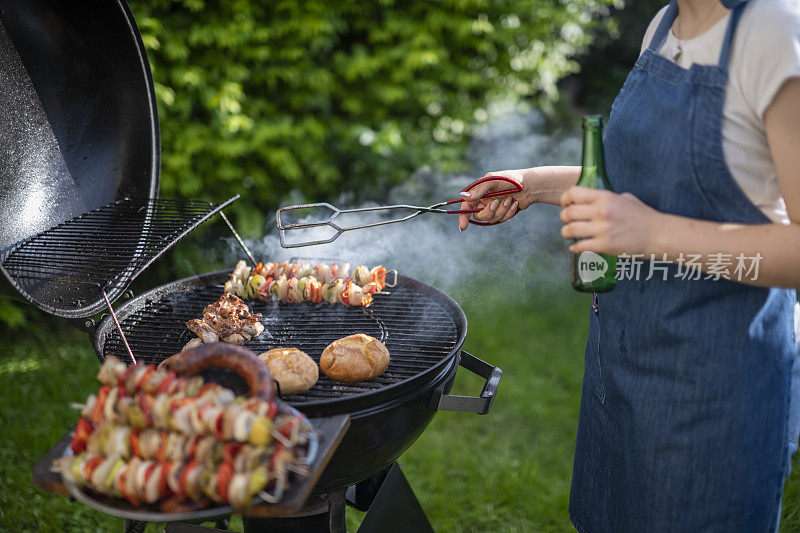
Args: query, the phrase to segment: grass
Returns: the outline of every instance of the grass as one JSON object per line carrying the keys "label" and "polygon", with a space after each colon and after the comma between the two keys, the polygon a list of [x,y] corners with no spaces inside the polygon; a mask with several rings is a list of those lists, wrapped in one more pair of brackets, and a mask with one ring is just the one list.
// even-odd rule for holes
{"label": "grass", "polygon": [[[479,304],[465,297],[461,302],[470,321],[466,350],[503,368],[504,374],[492,412],[488,416],[439,412],[430,427],[401,459],[403,469],[437,531],[573,531],[566,516],[586,332],[586,297],[566,290],[553,294],[548,289],[510,302],[498,298]],[[30,476],[32,465],[75,423],[75,413],[68,404],[83,400],[95,387],[96,359],[87,337],[55,320],[42,318],[42,326],[24,334],[2,333],[0,360],[0,428],[0,530],[82,531],[123,530],[122,521],[96,512],[65,497],[48,494],[32,487]],[[794,472],[785,490],[782,532],[800,531],[800,462],[795,461]],[[476,394],[482,388],[481,380],[461,370],[456,380],[455,393]],[[354,532],[362,514],[349,509],[348,528]],[[240,529],[240,522],[233,522],[232,529]]]}
{"label": "grass", "polygon": [[[577,418],[583,338],[581,312],[574,306],[555,306],[546,314],[535,317],[529,314],[536,307],[532,304],[519,308],[487,312],[481,320],[472,320],[467,350],[504,368],[504,377],[490,417],[442,412],[404,459],[407,472],[425,508],[439,530],[510,531],[528,531],[563,530],[568,527],[566,516],[575,428]],[[480,390],[480,381],[459,375],[456,392],[473,395]]]}

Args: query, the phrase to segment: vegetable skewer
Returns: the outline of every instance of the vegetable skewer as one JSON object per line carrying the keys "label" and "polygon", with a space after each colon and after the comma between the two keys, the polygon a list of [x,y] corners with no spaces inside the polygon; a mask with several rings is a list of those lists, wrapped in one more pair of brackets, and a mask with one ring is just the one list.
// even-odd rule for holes
{"label": "vegetable skewer", "polygon": [[[280,450],[273,454],[266,466],[258,466],[248,471],[236,471],[231,461],[223,461],[217,465],[201,463],[195,460],[171,461],[143,460],[137,457],[126,460],[118,456],[106,456],[87,452],[59,459],[55,466],[66,480],[107,496],[124,498],[133,505],[150,504],[171,499],[180,501],[191,500],[205,506],[209,500],[219,503],[228,503],[240,510],[253,503],[253,499],[258,495],[272,504],[280,500],[285,486],[288,469],[284,459],[288,452]],[[264,491],[271,488],[275,489],[272,495]]]}
{"label": "vegetable skewer", "polygon": [[323,301],[333,304],[340,303],[351,306],[369,306],[372,302],[372,295],[381,291],[386,285],[387,270],[381,265],[370,269],[362,265],[350,271],[350,263],[328,265],[323,262],[313,267],[308,263],[259,263],[251,269],[243,260],[236,265],[229,281],[225,282],[225,292],[235,294],[243,298],[258,298],[263,301],[272,296],[283,302],[308,302],[319,303]]}
{"label": "vegetable skewer", "polygon": [[214,435],[223,440],[233,440],[260,445],[269,443],[276,432],[273,422],[277,413],[277,403],[259,398],[237,398],[232,391],[214,383],[204,383],[202,377],[177,377],[173,372],[157,369],[152,365],[127,366],[116,358],[108,357],[98,373],[98,379],[103,385],[96,396],[90,395],[80,415],[96,424],[106,421],[129,425],[134,428],[144,428],[151,427],[179,432],[188,435]]}
{"label": "vegetable skewer", "polygon": [[53,467],[68,481],[108,496],[125,498],[133,505],[159,502],[164,506],[188,500],[204,506],[211,502],[228,503],[239,509],[251,504],[257,494],[272,504],[280,500],[291,472],[303,473],[305,469],[305,450],[312,428],[303,415],[289,413],[272,399],[236,397],[230,390],[197,377],[179,377],[174,372],[141,365],[132,368],[113,357],[108,357],[97,374],[102,386],[96,396],[92,394],[84,405],[71,445],[74,454],[57,460]]}

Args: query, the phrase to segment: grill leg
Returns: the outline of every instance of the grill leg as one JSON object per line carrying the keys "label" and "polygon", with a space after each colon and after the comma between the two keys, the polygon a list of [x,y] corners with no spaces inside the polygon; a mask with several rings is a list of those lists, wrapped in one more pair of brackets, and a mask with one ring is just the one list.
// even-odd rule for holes
{"label": "grill leg", "polygon": [[370,505],[357,533],[385,533],[428,532],[433,533],[433,529],[398,463],[395,462],[389,469],[387,474]]}
{"label": "grill leg", "polygon": [[321,512],[308,515],[285,518],[251,518],[243,517],[243,524],[245,533],[269,532],[274,533],[346,533],[346,521],[345,492],[344,490],[328,494],[328,507]]}
{"label": "grill leg", "polygon": [[147,525],[147,522],[130,520],[125,520],[125,533],[144,533],[145,529]]}
{"label": "grill leg", "polygon": [[341,490],[334,493],[329,494],[330,509],[328,514],[329,522],[329,529],[330,533],[347,533],[346,528],[346,511],[345,490]]}
{"label": "grill leg", "polygon": [[359,511],[366,512],[370,507],[388,474],[391,468],[391,466],[363,481],[349,487],[346,493],[347,499],[347,503]]}

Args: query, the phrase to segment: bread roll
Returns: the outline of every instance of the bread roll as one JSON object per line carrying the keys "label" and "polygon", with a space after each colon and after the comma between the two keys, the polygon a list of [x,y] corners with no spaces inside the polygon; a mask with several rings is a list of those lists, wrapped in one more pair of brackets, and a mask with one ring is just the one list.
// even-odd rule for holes
{"label": "bread roll", "polygon": [[331,379],[344,382],[356,382],[372,379],[383,374],[388,367],[390,355],[386,347],[379,340],[364,334],[355,334],[336,340],[325,348],[320,359],[320,368]]}
{"label": "bread roll", "polygon": [[319,377],[319,373],[317,365],[311,357],[297,348],[276,348],[263,353],[258,356],[267,366],[274,379],[278,382],[281,395],[299,394],[305,392],[315,385]]}

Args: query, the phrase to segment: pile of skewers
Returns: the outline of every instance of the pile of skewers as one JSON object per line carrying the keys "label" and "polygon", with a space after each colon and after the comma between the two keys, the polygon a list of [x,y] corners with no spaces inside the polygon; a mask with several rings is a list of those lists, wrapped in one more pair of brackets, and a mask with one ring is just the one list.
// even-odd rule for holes
{"label": "pile of skewers", "polygon": [[205,383],[201,377],[179,377],[173,372],[142,365],[128,367],[113,357],[107,357],[97,377],[102,384],[97,395],[91,395],[81,410],[81,415],[71,446],[73,454],[58,460],[53,467],[67,481],[106,496],[124,498],[133,505],[158,503],[164,511],[190,503],[196,508],[216,503],[228,503],[238,510],[252,504],[256,495],[270,503],[280,501],[292,472],[302,474],[305,467],[305,452],[313,429],[307,419],[272,399],[238,397],[230,390],[213,383]]}
{"label": "pile of skewers", "polygon": [[243,261],[239,261],[234,270],[229,281],[225,282],[225,292],[234,294],[242,298],[257,298],[263,301],[273,297],[283,302],[308,302],[319,303],[324,301],[333,304],[340,303],[351,306],[369,306],[372,302],[372,295],[381,291],[386,285],[387,270],[382,266],[377,266],[371,269],[362,265],[351,270],[349,263],[329,265],[322,263],[312,267],[309,263],[260,263],[251,268]]}

